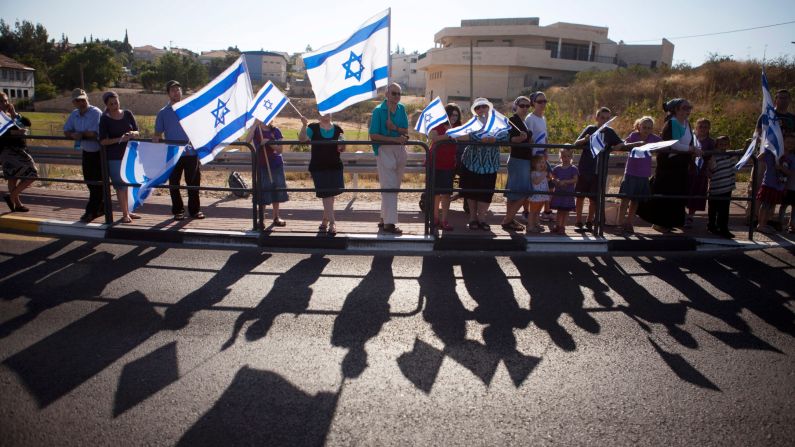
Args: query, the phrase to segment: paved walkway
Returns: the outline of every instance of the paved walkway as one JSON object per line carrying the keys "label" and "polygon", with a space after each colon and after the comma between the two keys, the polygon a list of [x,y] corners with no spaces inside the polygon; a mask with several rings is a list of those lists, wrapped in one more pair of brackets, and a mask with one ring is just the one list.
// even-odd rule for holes
{"label": "paved walkway", "polygon": [[[110,226],[104,225],[103,217],[88,226],[79,222],[87,196],[84,191],[41,188],[29,188],[23,196],[23,201],[31,210],[27,213],[9,213],[4,203],[0,203],[0,228],[47,233],[53,232],[39,229],[43,223],[56,223],[62,227],[68,227],[68,234],[79,236],[90,229],[99,230],[129,231],[138,234],[167,234],[180,233],[203,234],[240,234],[255,238],[258,234],[253,229],[253,215],[250,199],[241,199],[231,196],[220,199],[202,197],[203,210],[208,218],[202,220],[190,219],[175,221],[170,213],[170,200],[168,196],[154,196],[137,212],[143,217],[130,224],[121,224],[118,206],[114,199],[114,223]],[[649,246],[649,250],[676,248],[678,243],[697,243],[728,247],[753,247],[764,248],[774,245],[788,246],[795,243],[793,235],[782,233],[771,235],[755,233],[752,242],[748,237],[748,227],[744,223],[744,209],[734,202],[732,206],[731,229],[737,237],[734,241],[718,238],[706,232],[706,213],[697,214],[693,227],[684,234],[680,229],[669,235],[661,235],[639,220],[636,226],[636,234],[630,237],[622,236],[620,228],[606,226],[603,239],[588,233],[583,235],[575,232],[572,226],[568,227],[566,236],[545,233],[529,236],[507,233],[499,225],[505,210],[504,204],[494,203],[489,218],[491,231],[467,230],[467,219],[460,200],[453,203],[449,219],[455,230],[442,233],[437,243],[446,241],[445,249],[478,247],[488,249],[489,244],[500,244],[520,240],[528,246],[537,245],[546,247],[548,252],[571,243],[593,243],[610,244],[620,250],[644,249],[644,244],[656,243],[655,247]],[[337,202],[337,240],[347,239],[400,242],[425,241],[423,216],[416,201],[402,200],[399,205],[399,226],[405,231],[402,237],[377,232],[380,201],[353,200]],[[266,215],[267,232],[261,240],[268,246],[268,239],[304,239],[303,247],[310,246],[313,237],[322,247],[329,237],[317,230],[322,214],[320,200],[292,200],[283,204],[281,215],[288,223],[285,227],[270,227],[270,208]]]}

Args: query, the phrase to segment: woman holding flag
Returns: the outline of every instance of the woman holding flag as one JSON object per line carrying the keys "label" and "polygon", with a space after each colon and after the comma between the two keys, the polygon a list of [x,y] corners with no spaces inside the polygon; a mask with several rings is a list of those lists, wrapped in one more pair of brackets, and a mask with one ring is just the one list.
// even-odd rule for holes
{"label": "woman holding flag", "polygon": [[[463,190],[461,194],[468,202],[470,217],[468,228],[472,230],[479,230],[489,231],[490,227],[485,221],[485,216],[493,197],[497,174],[500,166],[500,153],[499,146],[470,146],[465,147],[461,161],[462,165],[461,182]],[[493,104],[485,98],[478,98],[473,102],[471,110],[478,120],[484,127],[491,116],[493,108]],[[461,138],[477,142],[488,143],[494,143],[508,140],[508,131],[503,131],[493,135],[487,133],[482,135],[477,132],[471,133]]]}
{"label": "woman holding flag", "polygon": [[105,147],[107,155],[109,176],[116,191],[117,198],[123,215],[122,223],[131,223],[133,219],[140,219],[139,215],[129,212],[127,189],[121,177],[121,163],[126,150],[127,142],[131,139],[139,137],[138,126],[132,111],[121,109],[118,94],[112,91],[103,94],[102,98],[107,108],[99,120],[99,134],[100,144]]}
{"label": "woman holding flag", "polygon": [[434,186],[438,190],[448,190],[434,195],[433,210],[436,225],[445,231],[452,231],[453,227],[447,222],[456,163],[456,145],[450,141],[455,140],[447,135],[447,130],[461,125],[461,109],[457,104],[451,103],[444,107],[448,121],[439,125],[431,131],[430,139],[433,143],[432,148],[435,155],[434,174],[435,181]]}
{"label": "woman holding flag", "polygon": [[287,191],[276,191],[276,189],[286,189],[286,180],[283,165],[282,153],[283,145],[269,145],[268,141],[284,139],[280,129],[274,126],[272,120],[268,125],[257,120],[249,135],[249,142],[253,139],[258,155],[258,172],[260,180],[260,205],[271,205],[273,209],[273,226],[283,227],[287,224],[279,215],[279,203],[289,201]]}

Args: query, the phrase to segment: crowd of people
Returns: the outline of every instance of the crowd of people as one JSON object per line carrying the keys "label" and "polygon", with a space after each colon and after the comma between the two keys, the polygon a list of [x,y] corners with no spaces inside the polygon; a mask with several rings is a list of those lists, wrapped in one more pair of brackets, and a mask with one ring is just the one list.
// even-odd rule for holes
{"label": "crowd of people", "polygon": [[[490,231],[487,213],[497,188],[501,148],[511,143],[505,188],[506,210],[500,224],[504,231],[532,234],[548,231],[540,222],[550,221],[552,233],[564,234],[574,212],[573,230],[582,233],[593,231],[598,191],[606,182],[591,149],[592,136],[598,131],[606,149],[628,151],[645,144],[675,139],[670,149],[628,157],[620,189],[619,226],[624,235],[633,235],[638,215],[660,233],[669,233],[675,228],[691,228],[695,213],[707,210],[707,230],[720,237],[733,238],[728,225],[730,198],[735,188],[736,156],[726,153],[731,143],[726,136],[711,137],[711,121],[702,117],[691,127],[692,104],[682,97],[666,102],[660,135],[655,134],[655,119],[648,115],[636,119],[633,131],[624,140],[607,124],[614,114],[604,106],[594,113],[594,123],[585,127],[570,149],[559,150],[559,164],[552,166],[549,161],[547,125],[544,115],[548,100],[542,91],[514,99],[508,129],[483,135],[472,133],[453,139],[446,131],[461,126],[464,116],[457,103],[445,106],[448,121],[430,131],[435,196],[430,200],[435,225],[443,231],[455,231],[448,219],[456,175],[468,216],[467,231]],[[129,223],[141,216],[129,211],[120,166],[129,140],[140,137],[134,113],[121,107],[119,95],[111,91],[102,94],[105,110],[92,106],[84,89],[72,90],[73,107],[63,127],[64,134],[82,154],[82,171],[90,194],[81,221],[87,223],[104,214],[100,147],[105,147],[109,175],[122,211],[122,222]],[[382,193],[378,231],[399,236],[403,231],[398,225],[398,195],[406,165],[409,119],[401,99],[401,86],[394,82],[386,88],[385,98],[372,112],[369,129]],[[779,221],[783,223],[787,206],[791,211],[785,231],[795,233],[795,115],[788,112],[790,93],[780,89],[775,96],[775,115],[782,129],[785,153],[778,161],[771,151],[758,151],[759,168],[754,172],[761,180],[756,207],[749,218],[756,218],[758,232],[775,232],[769,223],[779,205]],[[312,123],[302,115],[298,139],[311,145],[309,170],[324,212],[318,230],[332,236],[337,232],[334,208],[335,197],[345,190],[341,152],[345,152],[344,131],[328,113]],[[5,94],[0,93],[0,109],[17,124],[0,137],[2,167],[9,186],[4,198],[11,212],[27,212],[19,194],[39,176],[35,162],[27,151],[24,135],[31,121],[17,113]],[[284,138],[278,126],[256,122],[246,137],[257,149],[260,205],[272,207],[272,226],[288,225],[280,215],[279,204],[289,200],[281,145],[271,143]],[[204,219],[198,188],[188,189],[187,211],[178,185],[183,181],[194,188],[201,185],[201,165],[195,150],[188,144],[169,180],[173,219]],[[167,104],[157,113],[153,141],[189,141],[172,106],[183,98],[179,81],[166,83]],[[471,105],[472,116],[485,125],[495,107],[487,98],[476,98]],[[580,152],[575,165],[574,149]],[[762,116],[756,126],[761,130]]]}

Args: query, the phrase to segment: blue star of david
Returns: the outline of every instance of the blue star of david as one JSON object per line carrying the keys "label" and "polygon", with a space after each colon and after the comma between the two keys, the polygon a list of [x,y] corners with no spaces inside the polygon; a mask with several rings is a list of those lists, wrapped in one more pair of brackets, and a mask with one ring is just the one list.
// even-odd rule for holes
{"label": "blue star of david", "polygon": [[214,127],[218,127],[220,124],[225,126],[225,115],[231,112],[226,106],[227,103],[223,102],[219,97],[217,107],[211,111],[212,114],[215,118],[215,122]]}
{"label": "blue star of david", "polygon": [[[354,52],[351,52],[348,61],[342,64],[343,67],[346,71],[345,75],[345,79],[350,79],[348,78],[355,77],[359,82],[361,79],[361,75],[364,70],[362,63],[362,56],[361,54],[357,56]],[[358,63],[358,70],[356,71],[352,70],[352,65],[354,62]]]}
{"label": "blue star of david", "polygon": [[425,121],[426,125],[430,124],[433,118],[430,114],[427,114],[425,117]]}
{"label": "blue star of david", "polygon": [[273,107],[273,105],[271,101],[267,99],[263,102],[263,107],[267,110],[271,110]]}

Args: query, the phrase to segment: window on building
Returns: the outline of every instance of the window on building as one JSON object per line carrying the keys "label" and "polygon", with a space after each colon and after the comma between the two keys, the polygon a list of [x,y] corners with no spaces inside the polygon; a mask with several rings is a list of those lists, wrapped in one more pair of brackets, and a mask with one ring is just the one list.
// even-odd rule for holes
{"label": "window on building", "polygon": [[411,69],[411,73],[414,74],[418,73],[417,72],[417,70],[415,69]]}
{"label": "window on building", "polygon": [[476,45],[474,45],[479,47],[482,46],[493,46],[493,40],[477,40]]}
{"label": "window on building", "polygon": [[652,60],[650,64],[650,68],[655,69],[657,65],[657,61],[656,60]]}
{"label": "window on building", "polygon": [[10,96],[11,98],[15,98],[16,96],[16,90],[12,89],[10,91]]}
{"label": "window on building", "polygon": [[545,49],[551,51],[551,55],[550,53],[551,58],[558,58],[558,42],[552,41],[546,41],[545,44]]}
{"label": "window on building", "polygon": [[579,60],[588,60],[588,45],[584,44],[563,43],[561,47],[561,52],[560,59]]}
{"label": "window on building", "polygon": [[411,58],[410,61],[411,63],[415,63],[417,62],[417,58]]}
{"label": "window on building", "polygon": [[3,92],[7,95],[5,96],[9,96],[9,90],[7,89],[3,89]]}
{"label": "window on building", "polygon": [[29,91],[27,90],[23,90],[23,94],[24,98],[28,98],[29,94]]}

